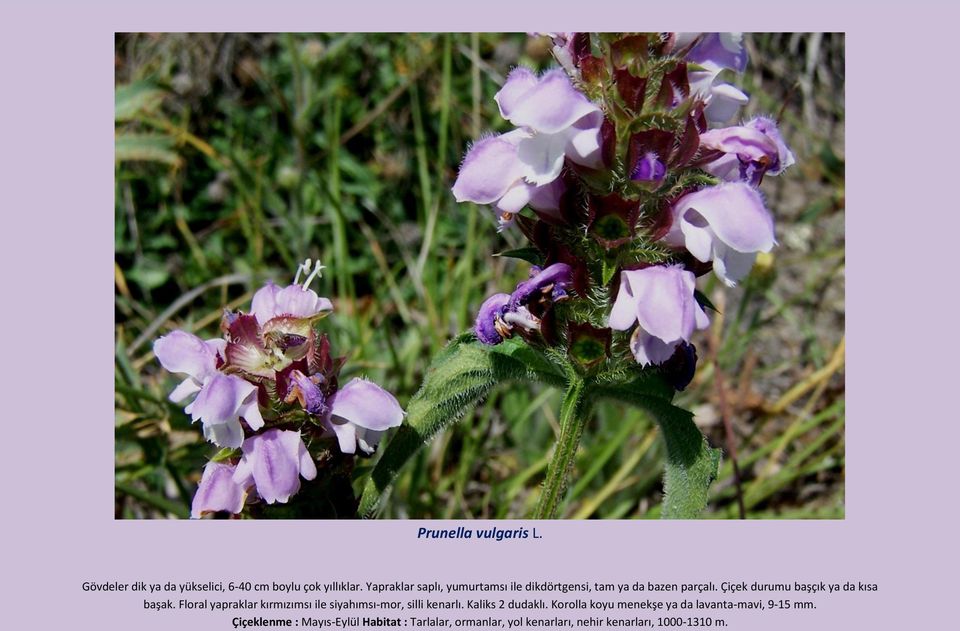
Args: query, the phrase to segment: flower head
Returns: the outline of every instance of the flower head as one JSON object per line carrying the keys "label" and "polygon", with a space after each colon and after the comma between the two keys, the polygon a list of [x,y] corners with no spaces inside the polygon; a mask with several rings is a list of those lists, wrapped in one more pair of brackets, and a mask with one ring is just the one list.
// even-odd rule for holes
{"label": "flower head", "polygon": [[540,331],[542,315],[556,302],[566,299],[573,281],[571,267],[565,263],[555,263],[544,269],[535,266],[531,266],[529,278],[517,284],[512,294],[499,293],[489,297],[482,304],[475,322],[474,331],[479,341],[489,345],[499,344],[503,339],[511,336],[515,326],[527,331]]}
{"label": "flower head", "polygon": [[555,215],[564,186],[559,178],[566,158],[588,168],[598,168],[602,165],[600,129],[604,116],[599,108],[574,87],[567,76],[560,70],[549,71],[538,77],[527,68],[518,67],[511,72],[506,82],[495,97],[501,116],[518,127],[508,133],[483,139],[474,144],[467,153],[453,187],[454,195],[458,202],[469,201],[480,204],[494,204],[501,213],[501,222],[508,226],[513,216],[528,204],[539,211]]}
{"label": "flower head", "polygon": [[202,421],[204,436],[219,447],[239,448],[244,441],[244,432],[240,420],[241,416],[252,430],[256,431],[265,425],[258,404],[258,391],[255,385],[235,375],[217,373],[207,381],[194,401],[184,408],[191,415],[193,422]]}
{"label": "flower head", "polygon": [[567,291],[572,283],[572,269],[567,263],[555,263],[543,269],[532,265],[528,280],[519,282],[510,298],[510,308],[514,309],[528,305],[532,302],[555,302],[565,299],[568,295]]}
{"label": "flower head", "polygon": [[686,47],[696,41],[686,54],[685,59],[699,64],[712,63],[722,68],[728,68],[742,73],[746,68],[748,59],[746,50],[743,43],[743,34],[738,32],[712,33],[703,33],[688,32],[676,34],[674,47],[678,49]]}
{"label": "flower head", "polygon": [[186,378],[168,395],[171,402],[178,403],[200,391],[204,382],[217,372],[218,363],[223,361],[226,343],[223,339],[202,340],[193,334],[180,330],[176,330],[155,340],[153,347],[154,353],[164,368],[170,372],[186,375]]}
{"label": "flower head", "polygon": [[162,366],[172,372],[186,374],[187,378],[170,395],[170,401],[179,402],[194,394],[198,396],[184,408],[194,422],[202,421],[205,438],[222,447],[239,447],[243,440],[244,433],[240,421],[241,416],[253,430],[259,429],[264,423],[258,407],[257,387],[237,376],[224,374],[217,369],[226,345],[224,340],[203,341],[188,332],[175,331],[158,339],[154,344],[154,350]]}
{"label": "flower head", "polygon": [[[330,300],[319,296],[309,288],[310,281],[319,276],[324,266],[317,260],[313,266],[308,258],[298,269],[293,283],[282,289],[270,281],[254,294],[249,314],[226,312],[221,325],[227,339],[226,356],[228,364],[252,376],[274,379],[275,374],[312,352],[315,339],[313,321],[328,314],[333,309]],[[305,272],[309,274],[301,285],[300,276]]]}
{"label": "flower head", "polygon": [[298,369],[292,369],[289,374],[288,391],[284,402],[291,403],[296,399],[306,412],[322,418],[329,410],[325,397],[319,386],[323,381],[322,375],[317,374],[308,376]]}
{"label": "flower head", "polygon": [[[282,289],[270,281],[254,294],[251,305],[251,313],[262,327],[275,318],[304,319],[311,319],[330,312],[333,308],[330,300],[319,295],[308,287],[314,278],[319,278],[324,268],[319,259],[311,266],[312,261],[308,258],[298,269],[293,284]],[[307,273],[305,280],[300,284],[300,274]]]}
{"label": "flower head", "polygon": [[707,104],[704,113],[709,122],[722,123],[731,119],[741,106],[749,102],[749,97],[735,86],[721,81],[719,76],[726,69],[741,73],[746,68],[747,54],[743,42],[742,33],[676,33],[674,48],[679,51],[693,44],[686,53],[685,59],[697,65],[689,69],[688,76],[691,93],[703,100]]}
{"label": "flower head", "polygon": [[694,330],[705,328],[710,322],[694,296],[695,275],[679,266],[656,266],[637,270],[621,271],[621,282],[619,292],[609,317],[609,326],[616,330],[627,330],[636,323],[637,328],[631,338],[631,350],[637,362],[644,366],[664,363],[673,355],[680,343],[689,342]]}
{"label": "flower head", "polygon": [[701,99],[706,104],[704,115],[709,122],[716,123],[724,123],[732,119],[740,108],[749,102],[749,96],[743,91],[731,84],[722,82],[718,77],[724,69],[706,61],[700,68],[689,70],[689,81],[691,93]]}
{"label": "flower head", "polygon": [[557,213],[564,188],[561,180],[555,179],[540,185],[531,182],[526,177],[530,170],[518,154],[518,144],[529,135],[522,130],[514,130],[507,133],[482,139],[474,144],[466,154],[453,188],[454,195],[458,202],[468,201],[479,204],[493,204],[500,213],[501,223],[504,227],[512,222],[513,216],[528,205],[539,211],[553,215]]}
{"label": "flower head", "polygon": [[509,331],[504,328],[503,318],[510,303],[510,295],[505,293],[498,293],[489,297],[482,303],[475,321],[474,330],[477,339],[484,344],[495,345],[503,341],[504,337],[509,335]]}
{"label": "flower head", "polygon": [[[314,322],[331,310],[331,303],[308,288],[312,280],[320,275],[323,265],[306,260],[298,270],[292,284],[282,289],[270,282],[256,292],[250,313],[225,312],[221,324],[225,339],[205,341],[179,330],[156,340],[154,350],[164,368],[187,376],[170,396],[176,403],[195,395],[184,410],[203,425],[204,437],[221,447],[242,450],[240,462],[229,452],[206,465],[191,509],[193,518],[214,511],[241,512],[252,488],[266,504],[287,502],[300,488],[301,479],[314,480],[319,471],[303,440],[333,434],[338,438],[342,453],[372,452],[384,431],[401,423],[404,414],[395,398],[377,385],[357,379],[338,391],[338,377],[345,358],[332,356],[328,337],[314,330]],[[260,405],[268,412],[272,428],[266,429]]]}
{"label": "flower head", "polygon": [[329,416],[324,423],[328,430],[336,436],[342,453],[352,454],[356,452],[357,447],[366,454],[372,454],[384,432],[401,424],[405,414],[394,396],[376,384],[364,379],[354,379],[335,393],[331,403]]}
{"label": "flower head", "polygon": [[300,479],[313,480],[317,474],[316,466],[298,431],[271,429],[244,440],[242,447],[243,455],[233,475],[233,481],[242,488],[247,488],[253,484],[259,496],[267,503],[285,503],[300,489]]}
{"label": "flower head", "polygon": [[775,121],[765,117],[756,117],[743,125],[710,130],[700,135],[700,147],[710,156],[716,156],[702,167],[708,172],[729,181],[745,181],[755,186],[759,185],[764,174],[778,175],[795,162],[795,157],[780,135]]}
{"label": "flower head", "polygon": [[191,518],[199,518],[208,512],[227,511],[236,514],[241,512],[244,506],[247,494],[246,488],[236,483],[233,478],[237,467],[229,463],[210,461],[205,466],[199,485],[192,501]]}
{"label": "flower head", "polygon": [[663,241],[675,247],[683,246],[700,262],[712,261],[714,272],[727,286],[733,286],[749,273],[758,252],[769,252],[775,244],[773,217],[767,209],[758,191],[745,182],[734,182],[706,188],[686,195],[677,200],[672,207],[672,224]]}

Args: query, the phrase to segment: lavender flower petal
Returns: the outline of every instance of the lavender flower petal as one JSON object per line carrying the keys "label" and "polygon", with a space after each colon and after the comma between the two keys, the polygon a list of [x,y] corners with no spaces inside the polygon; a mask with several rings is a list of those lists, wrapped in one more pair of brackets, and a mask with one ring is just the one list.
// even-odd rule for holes
{"label": "lavender flower petal", "polygon": [[191,518],[199,518],[208,512],[227,511],[236,514],[242,511],[246,497],[246,488],[236,483],[233,478],[237,467],[231,464],[210,461],[205,465],[202,477],[192,503]]}
{"label": "lavender flower petal", "polygon": [[286,399],[291,403],[294,397],[299,400],[304,410],[313,415],[323,417],[329,410],[325,398],[317,383],[312,379],[299,370],[294,369],[290,373],[290,391],[287,395]]}
{"label": "lavender flower petal", "polygon": [[566,130],[582,118],[600,109],[575,88],[562,70],[552,70],[545,73],[533,84],[530,71],[517,68],[509,75],[514,78],[495,97],[505,119],[519,127],[526,127],[539,133],[552,134]]}
{"label": "lavender flower petal", "polygon": [[264,422],[258,407],[256,386],[234,375],[217,373],[205,381],[196,399],[184,409],[195,422],[199,420],[203,423],[205,436],[220,447],[239,447],[243,440],[243,432],[238,420],[242,416],[254,431],[263,426]]}
{"label": "lavender flower petal", "polygon": [[688,78],[691,94],[705,102],[706,106],[704,113],[709,122],[722,123],[729,121],[739,109],[749,101],[749,96],[731,84],[723,83],[718,80],[723,68],[710,62],[705,62],[700,69],[692,69],[688,71]]}
{"label": "lavender flower petal", "polygon": [[468,150],[452,189],[455,199],[459,202],[469,201],[479,204],[491,204],[496,202],[523,177],[525,170],[524,166],[517,157],[517,144],[528,134],[511,132],[507,134],[485,138],[477,142]]}
{"label": "lavender flower petal", "polygon": [[642,327],[637,327],[630,339],[630,349],[637,363],[643,366],[663,364],[672,357],[678,345],[683,343],[679,340],[666,342],[644,331]]}
{"label": "lavender flower petal", "polygon": [[718,151],[725,154],[702,167],[708,172],[729,181],[741,180],[757,185],[764,174],[778,175],[795,162],[793,154],[783,140],[774,121],[764,117],[756,117],[744,125],[710,130],[701,135],[701,146],[708,150]]}
{"label": "lavender flower petal", "polygon": [[519,106],[524,96],[537,86],[538,79],[535,73],[527,67],[517,66],[509,73],[506,82],[493,98],[498,106],[500,114],[503,118],[509,120],[512,112]]}
{"label": "lavender flower petal", "polygon": [[[686,55],[687,60],[702,64],[708,62],[713,63],[723,68],[729,68],[741,74],[745,69],[748,59],[747,52],[743,44],[743,37],[742,33],[725,32],[727,33],[703,33],[701,39]],[[682,34],[688,36],[699,34]],[[682,39],[687,42],[687,37]]]}
{"label": "lavender flower petal", "polygon": [[218,352],[222,351],[222,345],[212,340],[207,342],[192,334],[180,330],[176,330],[156,340],[153,346],[154,352],[163,367],[170,372],[185,374],[194,379],[201,382],[216,371],[217,359]]}
{"label": "lavender flower petal", "polygon": [[203,427],[204,438],[215,445],[228,448],[238,448],[242,445],[244,438],[244,431],[238,417],[222,423],[210,424],[205,424]]}
{"label": "lavender flower petal", "polygon": [[565,149],[566,156],[572,161],[583,166],[596,169],[602,167],[602,149],[601,126],[603,122],[603,114],[597,110],[574,123],[568,130],[568,139]]}
{"label": "lavender flower petal", "polygon": [[303,442],[299,431],[271,429],[261,434],[250,437],[243,442],[243,456],[234,473],[233,481],[241,486],[248,485],[252,481],[256,486],[258,495],[267,503],[286,503],[300,488],[300,477],[310,481],[315,478],[317,473],[316,466]]}
{"label": "lavender flower petal", "polygon": [[354,379],[335,394],[332,400],[330,414],[326,424],[327,428],[337,436],[340,448],[343,453],[355,453],[358,446],[364,453],[372,453],[384,432],[390,428],[398,426],[402,423],[404,412],[394,396],[376,384],[363,379]]}
{"label": "lavender flower petal", "polygon": [[545,288],[550,287],[551,298],[564,296],[568,287],[572,284],[572,269],[567,263],[555,263],[542,270],[533,271],[529,279],[518,284],[510,299],[510,309],[514,310],[519,306],[527,304],[533,298],[542,295]]}
{"label": "lavender flower petal", "polygon": [[491,296],[483,302],[475,321],[474,331],[477,338],[481,343],[494,346],[504,340],[498,331],[496,325],[497,319],[502,317],[511,299],[510,295],[505,293],[499,293]]}
{"label": "lavender flower petal", "polygon": [[658,182],[662,181],[666,174],[666,167],[655,152],[648,152],[639,158],[631,177],[635,181],[643,181]]}
{"label": "lavender flower petal", "polygon": [[331,301],[325,297],[321,297],[313,290],[304,288],[300,285],[289,285],[276,293],[276,310],[275,317],[286,316],[297,318],[312,318],[322,313],[332,311],[333,307]]}
{"label": "lavender flower petal", "polygon": [[251,304],[251,314],[255,316],[258,322],[261,326],[277,315],[277,308],[276,303],[277,295],[280,291],[279,287],[271,281],[267,281],[265,285],[254,294]]}
{"label": "lavender flower petal", "polygon": [[684,196],[677,201],[672,210],[673,222],[664,240],[668,245],[683,246],[701,262],[713,261],[715,274],[727,285],[733,286],[748,272],[754,255],[759,252],[769,252],[775,244],[773,218],[765,206],[759,193],[747,183],[735,182],[707,188]]}
{"label": "lavender flower petal", "polygon": [[402,424],[404,413],[397,400],[393,395],[378,385],[365,379],[355,378],[336,392],[331,403],[331,415],[344,419],[360,427],[375,430],[385,430]]}
{"label": "lavender flower petal", "polygon": [[787,168],[793,165],[796,161],[793,153],[784,141],[779,131],[776,121],[770,118],[762,116],[757,116],[746,123],[747,128],[754,129],[762,133],[772,140],[776,148],[777,164],[768,169],[768,173],[772,175],[779,175]]}
{"label": "lavender flower petal", "polygon": [[268,281],[266,285],[255,293],[251,305],[251,314],[255,316],[261,327],[274,318],[282,317],[303,318],[312,318],[324,312],[332,311],[333,305],[329,299],[318,296],[316,292],[310,289],[305,289],[302,285],[293,284],[281,289],[273,283]]}
{"label": "lavender flower petal", "polygon": [[622,271],[620,290],[608,321],[610,327],[617,330],[628,330],[635,322],[639,325],[631,338],[631,349],[637,361],[643,365],[662,363],[671,357],[678,343],[689,341],[694,330],[705,328],[708,324],[708,318],[694,298],[695,275],[679,266],[655,266],[637,270]]}
{"label": "lavender flower petal", "polygon": [[517,146],[517,158],[525,165],[524,177],[527,182],[540,186],[547,184],[557,179],[561,173],[566,155],[567,146],[570,139],[567,134],[558,134],[540,133],[522,140]]}

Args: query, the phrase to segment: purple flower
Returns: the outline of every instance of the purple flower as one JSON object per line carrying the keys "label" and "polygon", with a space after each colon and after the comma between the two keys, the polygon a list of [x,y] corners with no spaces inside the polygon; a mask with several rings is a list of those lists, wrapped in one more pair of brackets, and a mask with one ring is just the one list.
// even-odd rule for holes
{"label": "purple flower", "polygon": [[510,295],[505,293],[499,293],[491,296],[483,302],[475,321],[474,330],[476,337],[482,344],[495,345],[503,341],[504,337],[509,335],[509,331],[504,328],[503,318],[510,301]]}
{"label": "purple flower", "polygon": [[531,267],[529,280],[519,282],[511,296],[510,302],[511,310],[526,305],[532,301],[547,298],[554,302],[567,298],[567,289],[572,285],[572,269],[567,263],[555,263],[541,270],[538,266]]}
{"label": "purple flower", "polygon": [[691,93],[706,103],[704,114],[709,122],[722,123],[731,119],[740,107],[748,102],[749,98],[746,94],[734,86],[720,81],[719,76],[723,70],[730,69],[739,73],[745,69],[747,62],[747,54],[743,44],[742,33],[676,33],[674,49],[683,49],[700,36],[700,40],[686,53],[686,59],[699,67],[689,68],[688,77]]}
{"label": "purple flower", "polygon": [[697,153],[699,146],[699,133],[694,120],[688,117],[685,128],[679,138],[677,134],[660,130],[645,130],[630,135],[629,140],[626,165],[633,181],[649,184],[648,188],[658,188],[670,168],[684,168]]}
{"label": "purple flower", "polygon": [[553,45],[552,51],[555,58],[568,74],[576,75],[579,58],[576,39],[577,33],[571,32],[551,32],[547,33],[528,33],[532,36],[544,35],[551,38]]}
{"label": "purple flower", "polygon": [[244,434],[239,417],[244,418],[253,430],[259,429],[264,423],[258,407],[256,386],[234,375],[227,375],[218,371],[217,366],[218,359],[226,344],[223,340],[204,341],[193,335],[182,331],[175,331],[158,339],[154,344],[154,351],[162,366],[171,372],[186,374],[187,378],[170,395],[170,401],[180,402],[193,394],[198,395],[184,410],[191,415],[193,422],[202,421],[206,438],[220,447],[240,447]]}
{"label": "purple flower", "polygon": [[458,202],[468,201],[480,204],[494,204],[501,212],[502,224],[509,225],[513,216],[528,204],[540,212],[556,213],[563,187],[559,178],[566,158],[586,167],[597,168],[602,165],[600,128],[604,117],[599,108],[574,87],[567,76],[560,70],[549,71],[539,77],[527,68],[518,67],[511,72],[505,84],[495,96],[501,115],[519,128],[505,134],[486,138],[475,143],[467,153],[453,188],[454,195]]}
{"label": "purple flower", "polygon": [[663,240],[673,247],[683,246],[700,262],[713,261],[714,272],[727,286],[733,286],[749,273],[758,252],[769,252],[775,244],[773,219],[758,191],[745,182],[734,182],[707,188],[685,195],[675,202],[671,210],[673,223]]}
{"label": "purple flower", "polygon": [[256,386],[235,375],[216,373],[206,382],[194,401],[186,407],[185,411],[191,415],[193,422],[202,421],[205,438],[221,447],[238,448],[244,441],[244,433],[240,420],[241,416],[254,432],[264,426],[264,422],[258,404],[258,391]]}
{"label": "purple flower", "polygon": [[541,324],[540,318],[546,306],[566,298],[572,282],[572,269],[565,263],[555,263],[542,270],[536,266],[531,267],[529,278],[518,283],[512,295],[502,293],[491,296],[482,304],[474,325],[474,331],[481,344],[496,345],[512,335],[513,327],[518,326],[529,331],[539,331]]}
{"label": "purple flower", "polygon": [[272,429],[246,439],[242,446],[243,456],[233,475],[233,481],[241,487],[246,488],[255,483],[258,495],[269,505],[276,502],[285,503],[300,489],[300,477],[311,481],[317,476],[317,469],[309,452],[303,442],[299,431],[291,431]]}
{"label": "purple flower", "polygon": [[206,465],[199,485],[192,503],[191,518],[199,518],[208,512],[227,511],[236,514],[241,512],[244,506],[247,493],[246,487],[237,484],[233,478],[237,466],[226,463],[210,461]]}
{"label": "purple flower", "polygon": [[622,271],[620,289],[609,318],[609,328],[625,331],[637,323],[637,327],[630,339],[631,350],[637,362],[644,366],[651,364],[659,365],[669,360],[680,344],[689,341],[695,329],[704,329],[709,323],[707,316],[694,297],[695,275],[679,266],[657,266],[636,270]]}
{"label": "purple flower", "polygon": [[599,108],[574,87],[565,73],[559,70],[548,71],[538,78],[532,71],[524,67],[517,67],[509,75],[507,81],[495,97],[501,116],[529,134],[518,143],[518,155],[527,168],[526,179],[535,185],[543,185],[559,177],[565,155],[578,164],[593,168],[601,166],[600,145],[600,126],[604,117]]}
{"label": "purple flower", "polygon": [[169,400],[178,403],[201,390],[204,381],[217,372],[218,358],[222,361],[227,343],[222,339],[202,340],[193,334],[177,330],[156,340],[153,346],[154,353],[163,367],[170,372],[188,375],[169,395]]}
{"label": "purple flower", "polygon": [[700,99],[706,104],[704,115],[709,122],[716,123],[724,123],[730,120],[742,106],[749,102],[749,96],[741,90],[731,84],[719,81],[719,76],[723,69],[711,63],[707,62],[697,69],[688,70],[688,79],[690,86],[691,94]]}
{"label": "purple flower", "polygon": [[268,283],[254,294],[251,305],[251,314],[255,316],[261,327],[274,318],[311,319],[318,315],[326,313],[333,310],[331,300],[319,296],[315,292],[304,285],[292,284],[281,289],[272,282]]}
{"label": "purple flower", "polygon": [[559,201],[564,189],[562,181],[558,179],[542,185],[533,184],[524,178],[530,169],[522,162],[518,153],[518,144],[529,135],[522,130],[514,130],[505,134],[484,138],[475,143],[466,154],[457,179],[452,189],[457,202],[469,201],[479,204],[493,204],[500,211],[502,228],[512,223],[513,216],[528,205],[539,211],[549,214],[558,214]]}
{"label": "purple flower", "polygon": [[323,375],[316,374],[309,377],[299,370],[293,368],[289,375],[289,388],[284,401],[290,403],[297,399],[305,411],[313,415],[323,417],[329,410],[324,396],[318,384],[323,382]]}
{"label": "purple flower", "polygon": [[775,121],[765,117],[756,117],[744,125],[710,130],[700,135],[700,144],[702,149],[711,152],[720,152],[720,156],[704,165],[704,170],[716,176],[729,181],[745,181],[755,186],[759,185],[764,174],[778,175],[795,163],[795,157],[780,135]]}
{"label": "purple flower", "polygon": [[[252,300],[250,313],[255,316],[258,324],[266,330],[275,330],[283,326],[275,323],[271,326],[267,326],[271,321],[280,319],[298,321],[309,320],[328,313],[334,309],[330,300],[320,296],[308,287],[314,279],[322,277],[322,270],[326,268],[319,260],[313,261],[309,258],[299,265],[292,284],[283,288],[278,287],[271,281],[255,293]],[[300,278],[303,273],[307,275],[301,284]],[[303,325],[295,328],[304,329]]]}
{"label": "purple flower", "polygon": [[658,182],[662,181],[666,174],[666,166],[659,158],[657,153],[650,151],[639,157],[636,165],[630,178],[635,181],[643,181]]}
{"label": "purple flower", "polygon": [[336,435],[341,452],[348,454],[356,453],[357,446],[366,454],[372,454],[385,431],[402,423],[404,413],[395,397],[378,385],[364,379],[354,379],[337,391],[332,398],[330,413],[324,424],[330,432]]}
{"label": "purple flower", "polygon": [[726,32],[728,33],[676,33],[674,48],[679,49],[685,47],[699,37],[699,41],[688,51],[685,58],[699,64],[712,63],[722,68],[728,68],[740,73],[746,69],[748,58],[743,44],[743,33]]}
{"label": "purple flower", "polygon": [[[312,347],[315,337],[312,323],[315,318],[326,316],[333,308],[329,299],[320,297],[308,287],[311,281],[318,276],[323,267],[318,260],[311,268],[311,262],[308,258],[298,269],[293,284],[282,289],[270,281],[254,294],[250,314],[225,313],[222,324],[228,342],[225,355],[230,367],[238,368],[248,375],[273,379],[276,372],[284,370],[293,362],[304,358]],[[300,284],[300,275],[305,272],[309,273],[304,282]]]}
{"label": "purple flower", "polygon": [[795,156],[786,144],[779,131],[776,121],[772,118],[761,116],[757,116],[746,123],[747,128],[754,129],[762,133],[772,140],[777,148],[777,163],[776,168],[769,167],[768,172],[772,175],[778,175],[795,163]]}

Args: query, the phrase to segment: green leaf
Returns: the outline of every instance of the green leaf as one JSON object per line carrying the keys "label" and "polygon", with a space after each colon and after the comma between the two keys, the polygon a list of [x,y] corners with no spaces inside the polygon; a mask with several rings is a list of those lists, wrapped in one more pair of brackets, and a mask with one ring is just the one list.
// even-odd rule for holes
{"label": "green leaf", "polygon": [[692,413],[671,404],[668,398],[644,393],[642,388],[628,386],[600,387],[597,396],[615,399],[644,409],[654,417],[660,428],[667,448],[667,460],[665,468],[663,509],[661,516],[667,519],[693,519],[699,517],[707,503],[709,486],[718,474],[721,450],[711,448],[706,439],[694,423]]}
{"label": "green leaf", "polygon": [[134,161],[146,161],[159,162],[179,167],[182,161],[180,157],[173,149],[175,144],[173,139],[164,135],[150,134],[119,133],[115,138],[115,162]]}
{"label": "green leaf", "polygon": [[115,93],[115,121],[119,122],[131,120],[139,113],[151,113],[159,106],[166,93],[149,82],[137,82],[130,84],[117,86]]}
{"label": "green leaf", "polygon": [[[530,371],[535,374],[535,380],[558,387],[566,387],[567,379],[565,375],[565,367],[559,366],[544,355],[527,344],[521,338],[511,338],[495,346],[484,347],[487,352],[504,355],[521,363]],[[469,333],[469,339],[473,339],[473,335]]]}
{"label": "green leaf", "polygon": [[[640,405],[634,402],[634,398],[639,396],[660,398],[670,403],[675,393],[675,389],[663,379],[657,370],[647,369],[641,371],[637,377],[627,383],[611,383],[614,375],[623,374],[618,372],[611,375],[601,375],[598,379],[598,396],[602,398],[608,398],[634,405]],[[609,380],[604,382],[604,378]],[[622,375],[619,380],[623,379]]]}
{"label": "green leaf", "polygon": [[678,131],[679,126],[678,122],[667,113],[659,112],[651,112],[635,117],[631,123],[630,128],[631,133],[653,129],[674,132]]}
{"label": "green leaf", "polygon": [[540,251],[533,247],[523,247],[494,254],[494,256],[499,257],[513,258],[523,260],[539,266],[543,265],[544,258]]}
{"label": "green leaf", "polygon": [[609,284],[619,267],[619,259],[615,256],[605,255],[602,260],[602,284],[605,286]]}
{"label": "green leaf", "polygon": [[708,309],[716,313],[720,313],[719,311],[708,297],[704,293],[697,289],[694,289],[694,297],[695,299],[701,307],[701,308]]}
{"label": "green leaf", "polygon": [[493,387],[507,381],[518,380],[535,380],[556,383],[562,380],[562,373],[544,357],[521,341],[510,339],[496,346],[486,346],[475,340],[472,335],[466,334],[455,339],[435,357],[425,377],[422,387],[410,400],[405,421],[390,441],[373,470],[365,486],[358,511],[361,516],[368,517],[375,514],[402,468],[429,440],[446,427],[461,418],[467,408],[489,393]]}
{"label": "green leaf", "polygon": [[218,451],[211,459],[212,462],[222,462],[229,461],[232,459],[242,457],[242,453],[241,449],[225,447]]}

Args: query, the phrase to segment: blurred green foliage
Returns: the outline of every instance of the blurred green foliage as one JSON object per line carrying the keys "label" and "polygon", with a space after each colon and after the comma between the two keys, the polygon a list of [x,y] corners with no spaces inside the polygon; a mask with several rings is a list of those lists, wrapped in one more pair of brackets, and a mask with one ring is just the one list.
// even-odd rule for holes
{"label": "blurred green foliage", "polygon": [[[213,337],[223,308],[243,308],[262,280],[290,281],[300,259],[320,257],[329,268],[317,289],[334,300],[336,314],[322,322],[337,352],[349,356],[345,378],[364,374],[389,388],[404,405],[416,389],[433,353],[469,325],[482,298],[527,276],[525,262],[490,255],[522,246],[518,233],[496,233],[492,211],[454,202],[448,190],[470,140],[505,128],[492,99],[510,68],[519,63],[541,68],[551,64],[546,42],[517,34],[350,34],[288,35],[128,34],[116,38],[116,517],[185,516],[203,465],[213,452],[180,408],[164,400],[175,379],[161,370],[150,352],[152,339],[177,327]],[[764,34],[749,39],[752,62],[741,83],[751,92],[751,111],[781,114],[786,138],[798,155],[799,166],[764,186],[782,245],[740,289],[722,291],[709,279],[700,286],[722,313],[700,341],[701,371],[677,402],[692,409],[714,446],[736,447],[746,513],[751,517],[843,517],[843,36]],[[384,517],[523,517],[534,507],[558,426],[559,392],[513,384],[499,390],[423,450],[401,475]],[[651,418],[616,404],[600,405],[584,437],[567,501],[567,517],[648,517],[658,515],[664,449]],[[735,517],[738,511],[732,461],[726,457],[708,516]],[[358,489],[370,465],[362,461],[353,474]],[[724,430],[723,417],[731,423],[732,444]]]}

